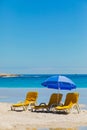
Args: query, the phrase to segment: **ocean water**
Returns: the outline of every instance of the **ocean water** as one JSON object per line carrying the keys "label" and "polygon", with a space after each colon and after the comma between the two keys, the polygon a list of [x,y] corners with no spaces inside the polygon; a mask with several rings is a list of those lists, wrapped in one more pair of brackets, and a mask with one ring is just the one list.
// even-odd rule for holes
{"label": "ocean water", "polygon": [[[46,75],[48,74],[44,75],[46,74],[42,75],[43,74],[37,75],[39,74],[35,75],[37,74],[33,75],[29,75],[27,74],[25,75],[23,74],[19,77],[1,77],[0,80],[0,88],[36,88],[34,87],[38,88],[42,88],[44,86],[41,86],[41,83],[49,77],[53,75]],[[76,84],[77,88],[87,88],[87,75],[85,74],[86,75],[81,75],[77,74],[79,75],[75,74],[71,75],[67,74],[69,75],[63,75],[66,76],[72,80],[74,80],[72,81]]]}
{"label": "ocean water", "polygon": [[[0,78],[0,102],[8,102],[15,103],[15,102],[24,100],[25,97],[27,92],[30,91],[38,91],[38,101],[37,99],[38,104],[41,102],[48,102],[51,94],[54,92],[59,92],[59,90],[53,89],[49,89],[45,87],[41,86],[41,83],[49,77],[53,75],[41,75],[43,74],[38,75],[34,74],[36,75],[30,75],[26,74],[26,75],[23,74],[19,77],[4,77]],[[76,84],[77,88],[74,90],[70,90],[73,91],[78,91],[80,93],[79,102],[81,104],[87,104],[87,75],[63,75],[66,76],[72,80]],[[62,98],[63,102],[65,100],[65,96],[67,92],[70,92],[67,90],[60,90],[61,93],[63,93],[63,100]]]}

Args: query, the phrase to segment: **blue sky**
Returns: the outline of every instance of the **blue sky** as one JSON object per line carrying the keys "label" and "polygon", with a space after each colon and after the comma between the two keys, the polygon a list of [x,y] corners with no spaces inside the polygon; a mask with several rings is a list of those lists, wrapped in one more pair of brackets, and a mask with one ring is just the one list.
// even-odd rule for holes
{"label": "blue sky", "polygon": [[1,0],[0,3],[0,73],[16,73],[35,74],[40,73],[38,74],[49,73],[53,74],[56,73],[60,73],[64,74],[67,73],[72,74],[87,73],[87,1],[85,0]]}

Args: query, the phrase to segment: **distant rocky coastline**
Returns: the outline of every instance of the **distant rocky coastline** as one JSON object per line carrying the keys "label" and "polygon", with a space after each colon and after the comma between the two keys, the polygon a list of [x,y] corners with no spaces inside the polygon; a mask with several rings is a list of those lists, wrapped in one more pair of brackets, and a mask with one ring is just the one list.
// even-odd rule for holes
{"label": "distant rocky coastline", "polygon": [[19,74],[5,74],[1,73],[0,76],[1,77],[16,77],[21,75]]}

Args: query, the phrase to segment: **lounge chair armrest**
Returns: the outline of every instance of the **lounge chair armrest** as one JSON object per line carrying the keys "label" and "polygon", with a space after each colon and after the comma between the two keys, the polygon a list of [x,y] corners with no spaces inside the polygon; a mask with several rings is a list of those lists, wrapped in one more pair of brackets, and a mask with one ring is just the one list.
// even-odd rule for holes
{"label": "lounge chair armrest", "polygon": [[49,107],[56,107],[57,106],[56,102],[55,104],[53,104]]}
{"label": "lounge chair armrest", "polygon": [[25,101],[19,101],[16,103],[23,103]]}
{"label": "lounge chair armrest", "polygon": [[55,103],[51,105],[50,108],[58,106],[63,106],[63,103],[58,103],[60,104]]}
{"label": "lounge chair armrest", "polygon": [[57,105],[59,106],[63,106],[65,104],[61,102]]}
{"label": "lounge chair armrest", "polygon": [[45,103],[40,103],[39,106],[45,106],[47,104]]}

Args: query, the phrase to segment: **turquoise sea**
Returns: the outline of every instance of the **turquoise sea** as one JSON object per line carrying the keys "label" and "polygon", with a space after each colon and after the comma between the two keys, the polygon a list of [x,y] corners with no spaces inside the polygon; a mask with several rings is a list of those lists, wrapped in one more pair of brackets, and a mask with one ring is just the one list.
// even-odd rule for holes
{"label": "turquoise sea", "polygon": [[[1,77],[0,80],[0,88],[36,88],[34,87],[38,88],[42,88],[44,86],[41,86],[41,83],[46,79],[51,76],[52,76],[51,74],[47,75],[49,74],[33,74],[35,75],[31,74],[33,75],[27,74],[22,74],[18,77]],[[72,80],[73,80],[73,81],[77,86],[77,88],[87,88],[87,75],[85,74],[67,74],[63,76],[66,76]]]}

